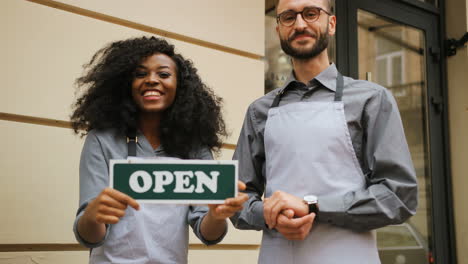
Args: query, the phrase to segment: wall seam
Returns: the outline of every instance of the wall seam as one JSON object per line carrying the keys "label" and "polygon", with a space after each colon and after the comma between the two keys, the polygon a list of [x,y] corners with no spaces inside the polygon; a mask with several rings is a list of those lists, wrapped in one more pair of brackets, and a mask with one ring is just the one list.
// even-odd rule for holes
{"label": "wall seam", "polygon": [[[64,128],[72,129],[71,122],[62,120],[52,119],[32,116],[22,115],[0,112],[0,120],[7,121],[23,123],[30,124],[53,127]],[[234,150],[237,146],[235,144],[223,143],[221,148]]]}

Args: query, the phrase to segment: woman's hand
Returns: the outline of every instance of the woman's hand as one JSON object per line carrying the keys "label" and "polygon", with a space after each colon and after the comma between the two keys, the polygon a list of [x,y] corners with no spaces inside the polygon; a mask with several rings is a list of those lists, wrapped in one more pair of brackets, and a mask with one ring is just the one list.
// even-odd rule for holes
{"label": "woman's hand", "polygon": [[[224,220],[234,215],[238,211],[242,210],[244,202],[248,200],[248,195],[244,193],[238,192],[237,196],[233,198],[229,198],[224,201],[224,204],[212,204],[208,205],[209,207],[209,215],[213,218],[217,220]],[[238,190],[240,191],[245,190],[246,186],[242,181],[238,181]]]}
{"label": "woman's hand", "polygon": [[84,216],[88,219],[94,222],[104,224],[115,224],[125,215],[125,211],[129,205],[135,209],[135,210],[139,210],[139,205],[134,199],[127,195],[119,191],[115,190],[111,188],[105,188],[96,198],[89,203],[85,210]]}
{"label": "woman's hand", "polygon": [[97,243],[103,240],[106,232],[105,224],[117,224],[125,214],[125,210],[129,206],[133,207],[135,210],[139,210],[139,204],[132,198],[125,194],[111,188],[105,188],[97,197],[88,204],[83,215],[79,220],[77,230],[81,238],[90,243]]}
{"label": "woman's hand", "polygon": [[[244,202],[248,200],[248,195],[244,193],[239,192],[237,196],[233,198],[227,198],[223,204],[210,204],[208,212],[204,218],[201,224],[201,231],[202,235],[205,239],[209,241],[213,241],[218,239],[225,233],[227,226],[226,219],[234,215],[238,211],[242,210]],[[243,182],[239,181],[238,184],[238,190],[245,190],[246,186]]]}

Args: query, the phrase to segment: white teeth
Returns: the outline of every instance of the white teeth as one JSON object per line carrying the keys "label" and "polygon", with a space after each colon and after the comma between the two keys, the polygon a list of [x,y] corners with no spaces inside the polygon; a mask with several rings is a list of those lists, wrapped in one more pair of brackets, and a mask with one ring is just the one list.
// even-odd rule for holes
{"label": "white teeth", "polygon": [[143,96],[161,96],[161,93],[158,91],[151,90],[144,92]]}

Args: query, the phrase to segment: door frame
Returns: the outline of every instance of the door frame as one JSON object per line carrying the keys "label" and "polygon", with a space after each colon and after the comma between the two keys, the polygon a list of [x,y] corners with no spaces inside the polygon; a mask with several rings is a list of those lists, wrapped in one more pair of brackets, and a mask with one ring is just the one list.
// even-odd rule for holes
{"label": "door frame", "polygon": [[443,8],[437,8],[429,4],[414,0],[335,0],[335,11],[337,18],[336,47],[336,63],[339,70],[344,74],[357,79],[359,71],[358,54],[358,41],[357,14],[358,8],[396,22],[420,29],[424,32],[426,39],[426,46],[425,50],[426,58],[427,98],[426,102],[429,133],[428,135],[429,143],[431,186],[431,215],[432,241],[427,242],[431,244],[434,263],[456,263],[456,246],[455,239],[450,165],[449,146],[446,67],[444,44],[444,36],[442,16],[444,4],[443,0],[439,0],[439,5]]}

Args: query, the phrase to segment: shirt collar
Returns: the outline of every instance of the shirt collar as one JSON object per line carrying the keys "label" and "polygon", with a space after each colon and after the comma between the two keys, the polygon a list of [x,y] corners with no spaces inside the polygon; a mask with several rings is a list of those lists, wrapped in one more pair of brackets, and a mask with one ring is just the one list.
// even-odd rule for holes
{"label": "shirt collar", "polygon": [[337,69],[334,63],[332,63],[332,64],[319,74],[314,79],[321,83],[322,85],[331,90],[335,92],[336,92],[336,84],[338,73]]}
{"label": "shirt collar", "polygon": [[294,75],[294,72],[292,71],[283,85],[278,92],[281,93],[282,93],[291,86],[293,86],[295,84],[300,82],[298,81],[297,81]]}
{"label": "shirt collar", "polygon": [[[309,84],[316,80],[322,84],[322,85],[331,90],[335,92],[336,90],[336,81],[338,73],[336,66],[333,62],[332,64],[324,70],[318,75],[313,79],[309,81]],[[293,70],[291,73],[284,84],[280,89],[279,91],[281,94],[285,90],[291,86],[296,83],[300,82],[295,78]]]}

